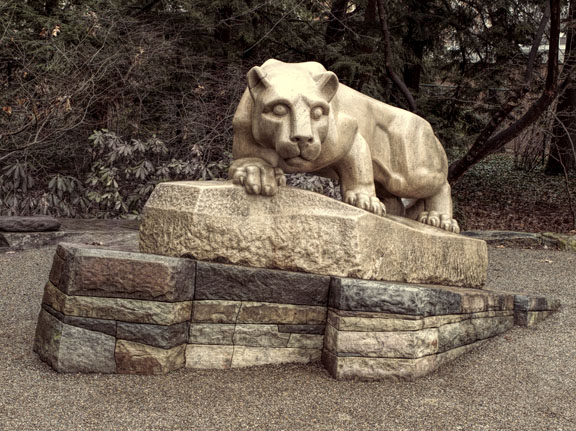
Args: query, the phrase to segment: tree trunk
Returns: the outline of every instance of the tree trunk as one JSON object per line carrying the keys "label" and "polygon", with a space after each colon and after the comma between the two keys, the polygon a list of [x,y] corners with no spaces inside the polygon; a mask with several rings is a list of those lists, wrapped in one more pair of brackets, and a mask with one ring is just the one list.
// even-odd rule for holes
{"label": "tree trunk", "polygon": [[409,89],[394,70],[392,66],[391,59],[392,55],[390,35],[388,24],[387,11],[383,0],[376,0],[377,9],[383,36],[385,64],[387,74],[406,99],[410,111],[416,112],[417,108],[414,98]]}
{"label": "tree trunk", "polygon": [[569,11],[569,18],[566,25],[566,44],[564,62],[564,71],[568,69],[566,90],[560,95],[556,111],[556,118],[554,123],[553,132],[549,156],[545,170],[546,174],[555,175],[562,174],[567,170],[572,170],[576,168],[576,81],[573,76],[574,72],[574,66],[576,62],[576,48],[573,47],[575,42],[576,8],[575,6],[576,0],[571,0]]}
{"label": "tree trunk", "polygon": [[325,39],[326,44],[330,44],[341,40],[344,33],[345,26],[344,24],[348,7],[348,0],[333,0],[328,25],[326,30]]}
{"label": "tree trunk", "polygon": [[[550,0],[550,31],[546,81],[544,91],[538,100],[515,122],[507,128],[493,136],[496,129],[518,104],[520,100],[528,91],[529,78],[527,75],[522,87],[515,90],[476,139],[473,145],[463,157],[450,164],[448,178],[451,184],[455,182],[472,166],[489,155],[495,152],[519,135],[539,117],[547,109],[557,96],[558,92],[558,59],[560,24],[560,0]],[[540,44],[536,37],[534,44]],[[528,63],[527,70],[533,67]]]}

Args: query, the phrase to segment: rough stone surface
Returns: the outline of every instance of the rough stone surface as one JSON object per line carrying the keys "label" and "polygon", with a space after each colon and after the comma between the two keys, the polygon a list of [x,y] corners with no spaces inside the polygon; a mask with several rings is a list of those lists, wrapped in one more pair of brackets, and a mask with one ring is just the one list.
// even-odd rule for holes
{"label": "rough stone surface", "polygon": [[227,369],[231,367],[232,363],[232,358],[234,351],[234,346],[206,345],[189,344],[186,348],[186,368],[201,369]]}
{"label": "rough stone surface", "polygon": [[112,373],[116,372],[114,353],[116,341],[114,337],[98,332],[88,330],[63,323],[47,312],[42,310],[39,317],[35,340],[34,349],[44,361],[48,363],[56,370],[60,372],[73,373],[79,372],[86,373]]}
{"label": "rough stone surface", "polygon": [[243,302],[237,318],[237,323],[268,323],[291,324],[325,324],[327,307],[265,303],[251,302]]}
{"label": "rough stone surface", "polygon": [[330,277],[322,276],[292,272],[257,268],[253,268],[203,262],[198,262],[197,266],[195,299],[267,302],[287,304],[322,305],[327,305]]}
{"label": "rough stone surface", "polygon": [[318,361],[321,356],[321,350],[317,349],[287,348],[255,347],[235,346],[232,361],[232,368],[289,363],[308,363]]}
{"label": "rough stone surface", "polygon": [[551,315],[557,311],[553,311],[550,310],[546,311],[519,311],[514,313],[514,324],[520,326],[526,326],[528,327],[533,326],[549,317]]}
{"label": "rough stone surface", "polygon": [[521,294],[514,294],[514,311],[553,311],[558,310],[560,306],[560,302],[554,299],[547,298],[542,296],[538,296]]}
{"label": "rough stone surface", "polygon": [[389,315],[382,313],[362,313],[348,312],[330,309],[328,312],[327,322],[335,328],[341,331],[358,331],[369,332],[392,331],[415,331],[427,328],[433,328],[452,323],[459,322],[474,318],[483,318],[507,316],[513,316],[513,311],[489,311],[476,313],[452,315],[431,316],[423,318],[411,319],[401,318],[407,316],[397,315]]}
{"label": "rough stone surface", "polygon": [[190,325],[189,338],[189,344],[218,345],[233,345],[235,326],[235,324],[201,323],[193,323]]}
{"label": "rough stone surface", "polygon": [[481,287],[485,280],[487,265],[487,251],[485,242],[459,236],[415,221],[393,216],[381,217],[315,193],[282,186],[276,196],[268,197],[249,195],[241,188],[226,182],[167,182],[158,185],[145,206],[140,231],[140,249],[144,252],[178,257],[189,256],[208,261],[218,260],[247,266],[284,269],[326,275],[417,283],[431,283],[461,286]]}
{"label": "rough stone surface", "polygon": [[278,327],[278,332],[283,332],[301,334],[317,334],[321,335],[324,334],[325,325],[284,325],[280,324]]}
{"label": "rough stone surface", "polygon": [[400,315],[429,316],[466,313],[473,313],[494,310],[513,310],[514,295],[475,289],[458,288],[439,286],[431,286],[357,279],[332,277],[329,301],[329,307],[340,310],[389,313]]}
{"label": "rough stone surface", "polygon": [[162,325],[143,324],[137,323],[118,322],[117,327],[117,338],[149,345],[151,346],[168,349],[187,343],[188,339],[188,322],[184,322],[166,326]]}
{"label": "rough stone surface", "polygon": [[364,280],[333,278],[329,303],[330,307],[342,310],[361,311],[372,311],[399,314],[407,314],[427,316],[432,315],[459,313],[461,309],[461,295],[447,290],[429,287],[396,283],[379,282]]}
{"label": "rough stone surface", "polygon": [[112,336],[116,337],[116,321],[112,320],[88,318],[72,316],[67,316],[46,304],[42,304],[42,308],[62,322],[69,325],[103,333]]}
{"label": "rough stone surface", "polygon": [[381,358],[363,357],[340,357],[335,355],[328,350],[324,349],[322,353],[322,362],[330,374],[335,378],[339,380],[390,380],[394,381],[403,380],[411,381],[417,378],[422,377],[436,370],[439,366],[456,358],[467,352],[484,344],[487,341],[483,340],[475,343],[464,346],[442,353],[415,359]]}
{"label": "rough stone surface", "polygon": [[124,321],[138,323],[146,323],[162,325],[170,325],[190,320],[192,301],[171,303],[117,298],[108,298],[77,296],[70,296],[65,294],[48,282],[44,291],[43,303],[48,305],[57,311],[68,316],[73,316]]}
{"label": "rough stone surface", "polygon": [[241,346],[268,347],[287,347],[291,335],[287,333],[279,333],[277,325],[247,324],[236,324],[233,340],[234,345]]}
{"label": "rough stone surface", "polygon": [[185,353],[186,345],[183,345],[169,349],[164,349],[130,341],[118,340],[116,344],[116,351],[115,353],[118,373],[127,374],[164,374],[178,369],[184,367],[185,363]]}
{"label": "rough stone surface", "polygon": [[7,239],[0,233],[0,247],[9,247],[10,245]]}
{"label": "rough stone surface", "polygon": [[235,323],[237,319],[241,306],[242,302],[226,301],[213,301],[208,300],[204,301],[193,301],[192,317],[190,321],[194,322],[217,323]]}
{"label": "rough stone surface", "polygon": [[287,347],[290,348],[295,348],[318,349],[322,349],[324,342],[324,335],[308,334],[299,334],[291,334]]}
{"label": "rough stone surface", "polygon": [[512,328],[514,324],[514,316],[505,316],[503,317],[481,318],[471,319],[461,322],[443,325],[438,328],[438,351],[443,352],[484,339],[503,333]]}
{"label": "rough stone surface", "polygon": [[434,328],[415,331],[391,332],[371,332],[339,331],[328,324],[326,331],[324,348],[339,356],[387,357],[392,358],[419,358],[437,353],[438,349],[438,330]]}
{"label": "rough stone surface", "polygon": [[194,299],[195,261],[188,259],[181,259],[86,246],[71,244],[59,244],[50,275],[50,281],[61,290],[70,295],[113,297],[136,299],[147,299],[161,301],[184,301]]}
{"label": "rough stone surface", "polygon": [[56,219],[51,217],[41,216],[26,217],[14,216],[15,217],[0,216],[0,231],[11,232],[31,232],[54,231],[58,230],[62,224]]}

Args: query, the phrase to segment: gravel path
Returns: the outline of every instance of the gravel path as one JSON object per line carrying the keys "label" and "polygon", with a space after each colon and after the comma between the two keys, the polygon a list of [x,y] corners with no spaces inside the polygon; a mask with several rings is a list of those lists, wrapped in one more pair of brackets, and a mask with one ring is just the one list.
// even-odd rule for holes
{"label": "gravel path", "polygon": [[542,294],[561,299],[563,306],[560,312],[533,328],[516,328],[442,368],[438,372],[414,382],[339,382],[330,378],[320,366],[280,366],[221,371],[182,370],[165,376],[92,375],[60,375],[40,361],[31,349],[43,288],[51,262],[53,249],[33,250],[12,254],[0,254],[0,430],[216,430],[239,429],[306,430],[344,429],[365,430],[576,430],[576,254],[556,251],[491,248],[488,288]]}

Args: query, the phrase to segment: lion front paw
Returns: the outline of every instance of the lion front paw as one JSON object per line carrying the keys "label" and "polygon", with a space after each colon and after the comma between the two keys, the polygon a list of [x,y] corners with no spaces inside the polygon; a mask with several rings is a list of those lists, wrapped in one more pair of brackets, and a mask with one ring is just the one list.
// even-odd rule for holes
{"label": "lion front paw", "polygon": [[278,168],[274,168],[263,162],[254,162],[236,166],[232,166],[230,170],[230,176],[234,184],[243,186],[248,194],[252,194],[270,196],[276,195],[278,191],[278,186],[282,186],[286,185],[286,180],[282,169]]}
{"label": "lion front paw", "polygon": [[420,213],[418,220],[419,222],[443,229],[444,230],[455,233],[459,233],[460,229],[457,221],[450,216],[446,214],[440,214],[435,211],[425,211]]}
{"label": "lion front paw", "polygon": [[385,206],[377,197],[369,195],[365,193],[351,191],[345,192],[344,202],[357,207],[381,216],[386,215],[386,210]]}

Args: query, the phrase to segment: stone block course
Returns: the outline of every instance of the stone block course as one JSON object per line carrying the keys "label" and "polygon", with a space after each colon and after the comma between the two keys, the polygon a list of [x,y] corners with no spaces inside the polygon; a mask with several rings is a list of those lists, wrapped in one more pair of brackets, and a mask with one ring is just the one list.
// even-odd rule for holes
{"label": "stone block course", "polygon": [[245,301],[303,305],[318,305],[323,306],[327,305],[330,277],[261,268],[254,268],[204,262],[198,262],[197,267],[195,299],[200,300],[206,299],[215,300]]}
{"label": "stone block course", "polygon": [[185,351],[186,347],[184,344],[170,349],[165,349],[125,340],[117,340],[115,354],[117,366],[117,372],[124,374],[164,374],[178,369],[184,367],[185,363]]}
{"label": "stone block course", "polygon": [[[508,330],[514,324],[533,325],[547,316],[560,305],[545,298],[476,289],[333,277],[204,262],[89,247],[64,245],[57,248],[38,322],[34,348],[42,359],[60,372],[107,372],[145,374],[161,374],[183,367],[221,369],[283,363],[310,363],[321,359],[331,374],[338,379],[412,379],[429,373],[445,362],[465,353],[486,339]],[[148,268],[146,272],[135,271],[140,267]]]}
{"label": "stone block course", "polygon": [[339,331],[328,324],[326,331],[324,348],[339,356],[351,356],[397,358],[418,358],[438,353],[438,329],[433,328],[416,331],[374,332]]}
{"label": "stone block course", "polygon": [[234,345],[234,333],[236,325],[235,324],[201,323],[192,323],[190,326],[189,338],[188,342],[191,344],[216,345]]}
{"label": "stone block course", "polygon": [[113,320],[99,319],[71,316],[67,316],[54,309],[46,304],[42,304],[42,308],[62,322],[69,325],[103,333],[116,337],[116,329],[117,323]]}
{"label": "stone block course", "polygon": [[176,323],[185,322],[190,319],[192,305],[191,301],[173,303],[117,298],[109,298],[66,295],[49,282],[45,288],[43,302],[59,312],[69,316],[86,317],[100,319],[120,320],[125,322],[144,323],[163,325],[171,325]]}
{"label": "stone block course", "polygon": [[88,373],[116,373],[116,367],[114,354],[116,339],[112,336],[63,323],[55,317],[43,309],[40,313],[37,326],[34,345],[34,351],[38,353],[40,357],[57,371],[71,373],[79,372]]}
{"label": "stone block course", "polygon": [[126,340],[161,348],[168,349],[187,343],[188,339],[189,326],[189,322],[183,322],[170,325],[159,325],[136,323],[118,322],[116,335],[118,339]]}
{"label": "stone block course", "polygon": [[236,323],[239,311],[242,303],[238,301],[201,300],[195,300],[193,304],[191,321],[194,322],[217,323]]}
{"label": "stone block course", "polygon": [[188,301],[193,299],[194,293],[196,262],[189,259],[180,259],[85,246],[60,243],[50,275],[50,281],[62,291],[70,295],[151,300],[160,301]]}
{"label": "stone block course", "polygon": [[237,317],[237,323],[267,323],[290,324],[325,324],[327,307],[317,306],[313,306],[249,302],[243,302]]}

